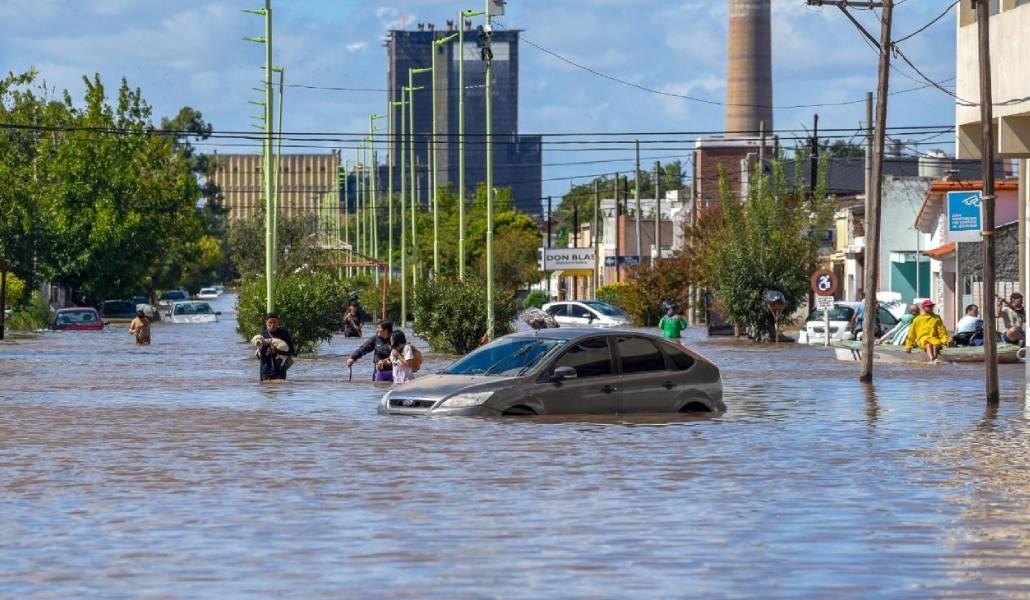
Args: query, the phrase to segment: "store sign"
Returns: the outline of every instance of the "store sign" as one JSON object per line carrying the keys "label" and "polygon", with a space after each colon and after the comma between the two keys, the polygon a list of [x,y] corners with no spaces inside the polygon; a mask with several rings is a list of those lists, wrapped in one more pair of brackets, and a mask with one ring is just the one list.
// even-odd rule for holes
{"label": "store sign", "polygon": [[570,270],[593,270],[595,266],[595,250],[591,248],[539,248],[540,268],[544,272]]}
{"label": "store sign", "polygon": [[956,191],[947,193],[947,215],[948,241],[961,242],[980,241],[982,225],[981,206],[981,191]]}
{"label": "store sign", "polygon": [[640,257],[635,255],[629,256],[618,256],[618,262],[616,262],[616,257],[612,256],[605,257],[604,262],[604,266],[614,268],[618,264],[619,267],[624,267],[639,266],[640,262]]}

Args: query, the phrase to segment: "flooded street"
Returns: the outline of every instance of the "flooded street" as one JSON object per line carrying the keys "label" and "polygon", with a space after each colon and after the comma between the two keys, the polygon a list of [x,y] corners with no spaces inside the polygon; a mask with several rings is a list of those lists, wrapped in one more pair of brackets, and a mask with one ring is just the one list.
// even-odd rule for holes
{"label": "flooded street", "polygon": [[[259,385],[257,363],[236,332],[231,296],[213,303],[225,313],[216,325],[155,324],[152,347],[135,348],[123,324],[102,332],[50,332],[0,345],[0,598],[375,597],[568,597],[775,596],[1030,597],[1030,420],[1023,394],[1022,365],[1001,366],[1003,401],[996,411],[985,410],[980,366],[879,366],[875,393],[857,385],[858,365],[836,362],[827,349],[786,346],[779,349],[703,339],[693,331],[690,344],[722,367],[728,413],[714,417],[438,419],[379,416],[375,406],[385,388],[372,386],[367,356],[349,373],[342,362],[359,341],[337,339],[316,357],[298,359],[288,383]],[[426,371],[443,367],[447,359],[427,355]]]}

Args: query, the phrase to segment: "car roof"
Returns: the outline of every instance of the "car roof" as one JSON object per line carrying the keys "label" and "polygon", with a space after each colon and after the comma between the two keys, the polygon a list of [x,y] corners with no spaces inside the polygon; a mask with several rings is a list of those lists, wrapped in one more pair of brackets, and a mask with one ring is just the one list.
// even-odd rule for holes
{"label": "car roof", "polygon": [[56,310],[58,313],[81,312],[97,312],[95,308],[89,307],[69,307]]}
{"label": "car roof", "polygon": [[574,340],[602,335],[611,335],[615,334],[630,335],[653,338],[659,338],[656,334],[649,332],[619,329],[619,328],[604,329],[585,327],[560,327],[546,329],[536,330],[529,332],[520,332],[503,337],[518,338],[543,338],[569,340]]}

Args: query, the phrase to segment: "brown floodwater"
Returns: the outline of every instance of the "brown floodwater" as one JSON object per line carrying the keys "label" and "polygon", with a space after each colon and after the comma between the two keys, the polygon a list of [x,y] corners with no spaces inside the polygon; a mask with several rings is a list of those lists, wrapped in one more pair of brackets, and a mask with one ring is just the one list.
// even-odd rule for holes
{"label": "brown floodwater", "polygon": [[[1002,366],[1003,402],[993,411],[985,407],[979,366],[879,366],[874,390],[857,384],[857,365],[836,362],[824,349],[783,345],[776,349],[704,339],[692,331],[689,342],[723,368],[727,413],[711,417],[444,419],[379,416],[375,406],[384,389],[370,384],[368,358],[359,363],[350,382],[343,361],[357,341],[339,339],[295,363],[288,383],[259,385],[256,362],[236,334],[231,296],[214,303],[226,313],[217,325],[154,325],[152,347],[135,347],[121,324],[103,332],[49,332],[0,344],[0,598],[442,597],[587,598],[753,596],[1030,597],[1030,418],[1020,366]],[[443,367],[446,357],[428,356],[426,370]]]}

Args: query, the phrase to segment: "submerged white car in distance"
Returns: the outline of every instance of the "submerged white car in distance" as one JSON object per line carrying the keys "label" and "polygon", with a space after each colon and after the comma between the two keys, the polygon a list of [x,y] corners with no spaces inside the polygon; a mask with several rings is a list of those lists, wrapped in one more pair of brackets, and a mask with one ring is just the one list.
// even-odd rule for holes
{"label": "submerged white car in distance", "polygon": [[210,305],[206,302],[180,302],[173,304],[168,313],[170,322],[175,323],[203,323],[218,322],[218,316],[222,313],[214,311]]}
{"label": "submerged white car in distance", "polygon": [[609,328],[626,326],[628,322],[627,315],[622,309],[602,301],[594,300],[581,300],[577,301],[564,301],[545,304],[542,309],[553,317],[561,327],[602,327]]}
{"label": "submerged white car in distance", "polygon": [[197,293],[196,298],[201,299],[216,299],[220,297],[220,294],[215,287],[207,287],[203,288]]}

